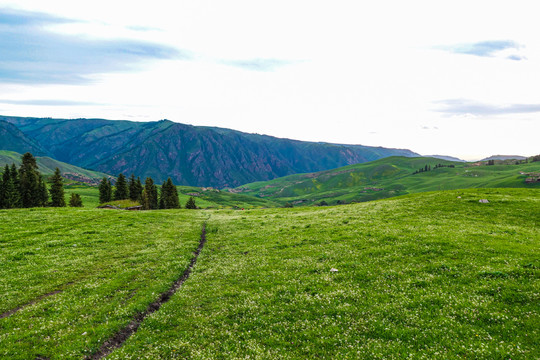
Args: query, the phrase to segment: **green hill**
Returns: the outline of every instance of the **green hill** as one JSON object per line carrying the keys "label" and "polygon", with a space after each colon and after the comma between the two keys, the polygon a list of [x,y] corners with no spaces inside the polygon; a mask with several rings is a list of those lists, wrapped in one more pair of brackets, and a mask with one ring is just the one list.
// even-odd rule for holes
{"label": "green hill", "polygon": [[0,359],[92,359],[105,345],[119,339],[121,347],[113,348],[106,359],[534,359],[540,359],[540,222],[540,189],[466,189],[423,193],[346,206],[246,210],[173,210],[133,212],[92,209],[47,208],[0,210],[0,329]]}
{"label": "green hill", "polygon": [[[46,176],[52,175],[57,167],[59,168],[64,178],[89,184],[98,184],[101,179],[105,176],[109,177],[110,175],[103,173],[85,169],[44,156],[36,156],[36,160],[40,173]],[[3,168],[6,164],[10,165],[14,162],[18,167],[21,162],[21,154],[15,152],[0,150],[0,167]]]}
{"label": "green hill", "polygon": [[[231,190],[232,192],[255,196],[283,203],[289,202],[295,205],[306,205],[317,204],[321,201],[331,204],[367,201],[412,193],[439,190],[470,188],[517,187],[540,188],[540,182],[525,183],[529,173],[540,173],[540,162],[520,163],[499,161],[494,166],[488,166],[484,163],[464,163],[424,157],[409,158],[403,157],[389,157],[368,163],[352,165],[332,170],[313,173],[293,175],[264,182],[251,183]],[[431,170],[414,174],[417,170],[429,166]]]}

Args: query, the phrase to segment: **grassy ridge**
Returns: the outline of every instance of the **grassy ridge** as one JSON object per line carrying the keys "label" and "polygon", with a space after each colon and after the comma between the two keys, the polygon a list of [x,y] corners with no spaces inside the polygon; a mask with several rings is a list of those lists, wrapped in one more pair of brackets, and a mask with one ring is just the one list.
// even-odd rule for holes
{"label": "grassy ridge", "polygon": [[[293,175],[264,182],[257,182],[238,187],[233,191],[259,197],[282,203],[289,202],[300,205],[311,205],[323,200],[330,204],[334,204],[338,201],[347,203],[367,201],[418,192],[467,188],[525,187],[532,188],[540,188],[540,183],[530,184],[525,184],[526,175],[519,174],[533,172],[540,173],[540,162],[515,165],[474,166],[469,163],[455,162],[431,158],[421,158],[390,157],[368,163],[352,165],[332,170],[315,173]],[[431,166],[431,171],[412,175],[417,170],[427,165]],[[451,165],[455,167],[443,167],[435,169],[436,164]]]}
{"label": "grassy ridge", "polygon": [[79,359],[96,351],[102,343],[119,329],[127,324],[135,314],[142,311],[175,281],[187,266],[198,243],[204,214],[192,211],[126,212],[101,210],[57,209],[0,210],[0,291],[2,295],[0,314],[24,306],[20,310],[0,321],[0,358],[19,359],[33,359],[40,356],[52,359],[67,358]]}
{"label": "grassy ridge", "polygon": [[[138,331],[126,344],[111,355],[110,359],[153,359],[157,358],[226,359],[236,358],[277,359],[329,358],[336,359],[458,359],[462,358],[493,359],[534,359],[540,357],[540,217],[540,191],[517,189],[479,190],[426,193],[368,203],[336,207],[212,212],[209,222],[208,242],[190,279],[172,300],[146,320]],[[490,204],[478,203],[481,198],[489,198]]]}

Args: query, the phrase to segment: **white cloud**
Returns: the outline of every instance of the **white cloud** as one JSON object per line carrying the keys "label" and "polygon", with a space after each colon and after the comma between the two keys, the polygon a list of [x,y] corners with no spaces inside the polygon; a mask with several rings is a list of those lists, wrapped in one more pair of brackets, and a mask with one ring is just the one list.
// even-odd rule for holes
{"label": "white cloud", "polygon": [[[189,54],[189,61],[168,58],[144,60],[144,66],[119,72],[113,68],[85,75],[92,81],[84,85],[24,85],[0,84],[0,99],[12,102],[2,104],[4,114],[15,115],[122,118],[149,120],[165,118],[184,123],[219,126],[298,139],[409,148],[420,153],[439,153],[468,158],[506,152],[530,155],[538,152],[534,134],[540,133],[540,114],[526,111],[520,104],[537,104],[537,85],[540,81],[540,48],[536,34],[540,33],[535,2],[454,1],[450,2],[416,1],[365,2],[351,1],[219,1],[202,0],[193,2],[155,1],[151,4],[122,1],[71,2],[58,0],[42,1],[0,1],[0,6],[47,13],[54,9],[54,17],[78,20],[73,23],[59,23],[48,29],[58,35],[97,40],[143,41]],[[482,44],[487,44],[492,56],[466,56],[433,48],[468,43],[478,54]],[[465,105],[434,104],[442,99],[468,99],[469,110]],[[485,119],[490,120],[489,136],[475,136],[484,132]],[[519,130],[519,136],[506,136]],[[489,112],[497,107],[506,111]],[[42,103],[29,104],[38,98]]]}

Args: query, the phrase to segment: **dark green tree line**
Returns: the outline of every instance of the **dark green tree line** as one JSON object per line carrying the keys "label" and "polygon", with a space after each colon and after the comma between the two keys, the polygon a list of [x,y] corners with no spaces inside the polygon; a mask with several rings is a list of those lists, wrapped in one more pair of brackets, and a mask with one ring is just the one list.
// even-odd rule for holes
{"label": "dark green tree line", "polygon": [[[51,187],[50,192],[47,188],[47,185],[38,169],[36,160],[32,154],[28,152],[23,155],[19,170],[14,163],[10,166],[6,165],[0,178],[0,208],[10,209],[11,208],[18,208],[41,207],[49,205],[59,207],[66,206],[64,195],[63,181],[60,171],[57,167],[54,174],[51,178]],[[51,203],[49,203],[49,192],[51,196]]]}

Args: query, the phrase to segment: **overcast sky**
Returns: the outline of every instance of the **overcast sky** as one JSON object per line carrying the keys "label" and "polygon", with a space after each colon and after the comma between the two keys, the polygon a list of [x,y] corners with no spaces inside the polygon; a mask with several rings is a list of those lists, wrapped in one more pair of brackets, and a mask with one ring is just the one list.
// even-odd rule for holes
{"label": "overcast sky", "polygon": [[249,132],[303,140],[407,148],[425,155],[434,154],[452,155],[471,160],[496,154],[533,155],[540,153],[540,28],[537,1],[316,1],[276,0],[217,1],[62,1],[0,0],[0,115],[73,118],[90,117],[144,121],[170,120],[187,124],[217,126]]}

